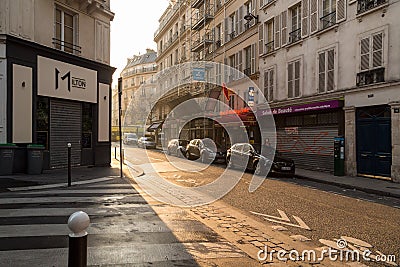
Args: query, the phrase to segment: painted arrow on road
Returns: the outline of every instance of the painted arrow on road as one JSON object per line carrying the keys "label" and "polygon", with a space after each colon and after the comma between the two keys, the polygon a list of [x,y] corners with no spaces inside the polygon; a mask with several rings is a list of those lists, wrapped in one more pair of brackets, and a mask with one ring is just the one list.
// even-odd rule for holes
{"label": "painted arrow on road", "polygon": [[264,219],[268,221],[277,223],[285,225],[291,226],[308,230],[311,230],[301,218],[293,215],[293,217],[297,222],[298,224],[292,224],[289,218],[284,211],[277,209],[278,213],[279,213],[280,217],[269,215],[251,211],[250,212],[256,215],[259,215],[265,217]]}

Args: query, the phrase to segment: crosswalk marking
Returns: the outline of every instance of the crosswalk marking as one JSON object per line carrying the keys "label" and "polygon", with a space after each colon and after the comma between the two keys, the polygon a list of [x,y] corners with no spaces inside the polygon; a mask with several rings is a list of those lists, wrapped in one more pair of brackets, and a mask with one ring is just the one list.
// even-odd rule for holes
{"label": "crosswalk marking", "polygon": [[[68,236],[70,232],[67,226],[67,220],[69,215],[79,210],[85,211],[90,216],[91,222],[88,230],[88,265],[127,265],[131,266],[144,265],[154,262],[166,262],[160,264],[171,265],[167,262],[172,261],[176,264],[184,266],[198,266],[194,257],[202,259],[213,258],[224,258],[246,257],[244,253],[224,240],[216,239],[211,242],[203,242],[207,236],[213,235],[212,230],[201,223],[192,219],[187,219],[185,211],[157,202],[151,202],[164,212],[156,213],[151,205],[143,199],[136,189],[124,180],[115,179],[69,188],[35,188],[20,191],[0,193],[0,266],[67,266]],[[178,241],[174,233],[181,233]],[[198,238],[197,242],[192,240],[194,236]]]}

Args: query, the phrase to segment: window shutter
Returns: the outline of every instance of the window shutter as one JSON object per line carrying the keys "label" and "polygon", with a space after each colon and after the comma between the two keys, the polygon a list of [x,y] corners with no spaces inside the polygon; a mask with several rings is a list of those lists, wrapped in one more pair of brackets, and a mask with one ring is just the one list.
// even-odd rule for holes
{"label": "window shutter", "polygon": [[300,72],[300,62],[299,60],[294,63],[294,76],[295,82],[294,87],[295,92],[294,93],[295,97],[301,96],[300,95],[300,79],[301,81]]}
{"label": "window shutter", "polygon": [[282,47],[286,45],[287,43],[288,36],[287,29],[287,10],[286,10],[281,13],[281,40]]}
{"label": "window shutter", "polygon": [[302,0],[301,9],[302,7],[302,23],[301,28],[302,34],[301,32],[302,38],[303,38],[307,36],[308,35],[309,23],[308,24],[309,20],[309,4],[308,0]]}
{"label": "window shutter", "polygon": [[[238,53],[238,69],[241,73],[242,69],[242,53],[241,49]],[[240,78],[242,78],[241,76]],[[242,77],[242,74],[241,75]]]}
{"label": "window shutter", "polygon": [[368,70],[369,68],[370,49],[370,38],[368,37],[363,39],[362,39],[360,43],[360,53],[361,51],[360,58],[361,62],[360,63],[360,69],[361,71]]}
{"label": "window shutter", "polygon": [[223,82],[227,82],[229,79],[228,74],[229,76],[228,70],[229,72],[229,67],[227,65],[227,58],[224,58],[224,65],[223,67],[224,71],[223,78]]}
{"label": "window shutter", "polygon": [[324,52],[318,54],[318,92],[320,93],[325,92],[325,57],[326,59],[325,52]]}
{"label": "window shutter", "polygon": [[238,11],[239,13],[239,34],[243,32],[244,25],[243,24],[244,19],[243,10],[243,6],[241,6]]}
{"label": "window shutter", "polygon": [[228,37],[229,39],[228,28],[228,18],[225,18],[224,21],[224,43],[228,42],[229,41]]}
{"label": "window shutter", "polygon": [[372,66],[373,68],[380,67],[383,65],[383,33],[379,33],[372,36],[372,43],[373,41],[372,48]]}
{"label": "window shutter", "polygon": [[110,29],[109,25],[104,24],[103,27],[103,44],[102,42],[103,50],[103,62],[108,63],[111,61],[109,60],[110,54]]}
{"label": "window shutter", "polygon": [[288,66],[288,98],[293,98],[293,65],[294,65],[293,63],[289,63]]}
{"label": "window shutter", "polygon": [[274,99],[274,94],[273,96],[274,88],[274,78],[275,80],[274,74],[275,76],[274,68],[271,68],[269,72],[269,85],[268,100],[271,101]]}
{"label": "window shutter", "polygon": [[237,10],[234,15],[235,21],[235,27],[234,32],[235,30],[235,36],[239,35],[240,34],[239,29],[239,14],[238,10]]}
{"label": "window shutter", "polygon": [[252,44],[251,47],[251,74],[254,74],[256,71],[256,44]]}
{"label": "window shutter", "polygon": [[264,96],[267,100],[269,97],[269,79],[268,75],[269,73],[268,71],[264,71]]}
{"label": "window shutter", "polygon": [[310,0],[310,32],[311,34],[316,32],[317,30],[318,32],[318,0]]}
{"label": "window shutter", "polygon": [[[252,0],[252,8],[251,12],[255,17],[256,15],[256,0]],[[256,19],[253,19],[251,22],[251,24],[252,26],[256,24],[257,20],[256,22]]]}
{"label": "window shutter", "polygon": [[277,15],[274,20],[275,33],[274,44],[275,49],[279,49],[280,47],[280,17],[281,16]]}
{"label": "window shutter", "polygon": [[333,49],[327,51],[327,91],[331,91],[335,89],[335,79],[334,74],[335,62],[335,50]]}
{"label": "window shutter", "polygon": [[264,54],[264,46],[265,48],[264,41],[264,25],[265,24],[261,23],[258,28],[260,29],[258,29],[259,39],[259,53],[260,55]]}
{"label": "window shutter", "polygon": [[346,1],[344,0],[337,0],[336,5],[336,22],[338,23],[345,20],[346,18]]}

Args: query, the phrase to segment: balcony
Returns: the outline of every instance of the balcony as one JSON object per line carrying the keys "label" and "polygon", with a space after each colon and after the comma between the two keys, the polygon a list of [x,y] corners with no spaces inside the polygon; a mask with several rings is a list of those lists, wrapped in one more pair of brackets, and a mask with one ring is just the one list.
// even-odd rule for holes
{"label": "balcony", "polygon": [[270,53],[274,51],[274,41],[271,41],[265,44],[265,54],[266,54]]}
{"label": "balcony", "polygon": [[251,74],[251,68],[245,68],[243,72],[246,76],[250,76]]}
{"label": "balcony", "polygon": [[211,34],[205,34],[201,39],[195,40],[194,40],[191,51],[193,52],[197,52],[208,46],[208,45],[213,43],[213,39]]}
{"label": "balcony", "polygon": [[336,24],[336,11],[334,11],[320,18],[321,31],[322,30],[328,28]]}
{"label": "balcony", "polygon": [[212,21],[214,17],[213,12],[213,6],[212,6],[208,4],[208,5],[199,9],[198,13],[193,15],[192,20],[192,30],[199,30],[201,29],[207,24],[211,21]]}
{"label": "balcony", "polygon": [[296,42],[300,40],[301,38],[301,28],[299,28],[289,33],[289,44],[291,44]]}
{"label": "balcony", "polygon": [[221,40],[217,40],[216,39],[215,44],[216,49],[220,47],[221,47],[221,43],[222,45]]}
{"label": "balcony", "polygon": [[61,39],[52,38],[52,43],[56,49],[64,51],[70,53],[78,55],[82,54],[81,53],[81,46],[75,45],[71,43],[60,40]]}
{"label": "balcony", "polygon": [[234,31],[230,33],[229,34],[229,40],[227,41],[233,40],[236,36],[236,32]]}
{"label": "balcony", "polygon": [[356,84],[358,86],[363,86],[378,83],[384,82],[385,81],[384,78],[385,68],[383,67],[375,69],[374,69],[357,73]]}
{"label": "balcony", "polygon": [[366,12],[384,4],[385,4],[389,1],[385,0],[358,0],[357,3],[357,14],[360,14]]}

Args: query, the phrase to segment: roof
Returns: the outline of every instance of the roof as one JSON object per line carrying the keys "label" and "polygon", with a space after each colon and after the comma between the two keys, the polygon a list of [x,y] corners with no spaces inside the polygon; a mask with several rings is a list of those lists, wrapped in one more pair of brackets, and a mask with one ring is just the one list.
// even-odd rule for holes
{"label": "roof", "polygon": [[127,64],[124,68],[124,69],[139,65],[143,64],[154,63],[155,63],[157,56],[157,52],[153,51],[148,51],[148,52],[142,55],[135,55],[131,58],[128,58],[128,60]]}

